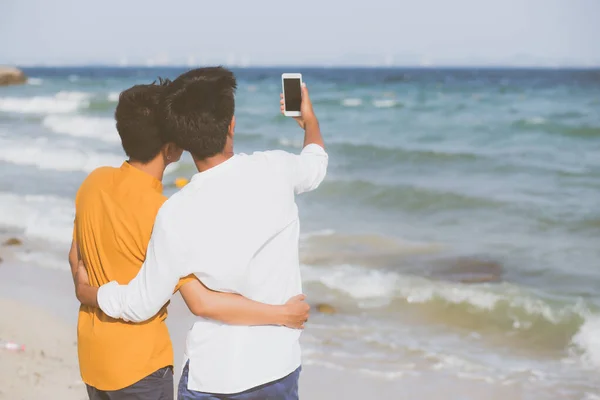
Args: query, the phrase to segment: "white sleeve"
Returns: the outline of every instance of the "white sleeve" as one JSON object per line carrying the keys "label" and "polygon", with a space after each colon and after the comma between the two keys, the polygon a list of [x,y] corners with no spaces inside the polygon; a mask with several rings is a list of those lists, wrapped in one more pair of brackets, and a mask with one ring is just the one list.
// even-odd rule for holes
{"label": "white sleeve", "polygon": [[179,255],[174,246],[174,239],[168,235],[164,228],[164,224],[159,211],[146,254],[146,259],[136,277],[126,285],[119,285],[115,280],[100,287],[97,294],[97,299],[99,306],[105,314],[113,318],[136,322],[146,321],[155,315],[170,299],[181,276],[179,269]]}
{"label": "white sleeve", "polygon": [[328,156],[324,149],[320,145],[314,144],[310,144],[303,148],[302,152],[298,155],[282,151],[275,151],[269,152],[269,157],[277,164],[273,167],[280,168],[284,168],[294,188],[295,193],[298,194],[316,189],[324,179],[326,174],[328,163]]}

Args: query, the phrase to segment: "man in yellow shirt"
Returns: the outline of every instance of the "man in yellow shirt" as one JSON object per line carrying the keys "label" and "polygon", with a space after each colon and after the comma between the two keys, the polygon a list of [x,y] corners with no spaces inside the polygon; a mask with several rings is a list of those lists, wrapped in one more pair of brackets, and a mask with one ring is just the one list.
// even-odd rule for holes
{"label": "man in yellow shirt", "polygon": [[[162,193],[162,178],[166,166],[179,160],[183,151],[169,141],[168,135],[160,130],[156,121],[156,106],[166,81],[159,84],[137,85],[121,93],[115,115],[117,128],[125,152],[129,158],[120,168],[102,167],[92,172],[81,185],[76,196],[76,214],[73,238],[69,259],[75,280],[80,260],[85,263],[91,286],[99,286],[114,280],[124,285],[136,276],[144,261],[155,218],[166,198]],[[166,306],[150,320],[139,324],[129,323],[108,317],[99,308],[82,305],[79,310],[78,329],[78,351],[81,374],[91,400],[149,399],[173,399],[173,351],[165,320],[167,316]],[[238,295],[210,291],[192,275],[181,280],[177,287],[191,311],[197,315],[231,324],[256,325],[284,325],[300,329],[308,316],[308,306],[303,300],[303,296],[297,296],[281,306],[273,306],[251,301]]]}

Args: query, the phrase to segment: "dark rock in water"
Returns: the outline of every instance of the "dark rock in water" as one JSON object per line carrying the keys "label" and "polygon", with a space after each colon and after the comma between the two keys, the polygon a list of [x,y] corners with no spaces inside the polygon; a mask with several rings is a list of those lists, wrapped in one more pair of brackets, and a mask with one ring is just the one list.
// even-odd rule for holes
{"label": "dark rock in water", "polygon": [[502,281],[503,267],[500,262],[482,257],[458,257],[460,258],[438,260],[436,272],[434,273],[435,277],[451,281],[466,283],[475,283],[498,282]]}
{"label": "dark rock in water", "polygon": [[4,242],[3,245],[6,246],[13,246],[22,245],[22,241],[20,239],[16,238],[10,238]]}
{"label": "dark rock in water", "polygon": [[0,86],[23,84],[27,82],[27,78],[23,72],[17,68],[13,67],[6,67],[0,66]]}
{"label": "dark rock in water", "polygon": [[318,312],[325,314],[333,314],[337,313],[337,310],[332,306],[328,304],[326,304],[322,303],[324,304],[319,304],[315,307]]}

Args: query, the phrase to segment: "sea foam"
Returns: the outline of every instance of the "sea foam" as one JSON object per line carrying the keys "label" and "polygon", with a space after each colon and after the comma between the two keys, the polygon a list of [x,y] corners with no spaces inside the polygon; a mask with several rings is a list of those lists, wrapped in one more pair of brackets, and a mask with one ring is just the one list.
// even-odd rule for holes
{"label": "sea foam", "polygon": [[102,117],[68,116],[62,115],[49,115],[44,118],[42,124],[55,133],[67,135],[75,137],[80,137],[91,138],[113,143],[120,143],[120,138],[116,130],[115,122],[112,118]]}
{"label": "sea foam", "polygon": [[89,102],[90,94],[82,92],[76,92],[62,91],[52,96],[16,97],[6,97],[0,98],[0,111],[4,112],[30,114],[42,114],[65,113],[70,113],[89,106]]}
{"label": "sea foam", "polygon": [[100,166],[119,166],[124,160],[124,156],[110,153],[97,152],[72,148],[60,147],[52,146],[47,139],[41,138],[34,140],[26,140],[13,141],[4,139],[0,139],[0,161],[6,162],[18,165],[32,166],[45,170],[68,171],[80,171],[88,173]]}
{"label": "sea foam", "polygon": [[22,196],[10,193],[0,193],[0,207],[3,211],[0,215],[0,226],[11,228],[23,233],[27,237],[62,243],[71,243],[74,214],[74,201],[61,197],[37,195],[28,195]]}
{"label": "sea foam", "polygon": [[31,77],[27,79],[27,84],[29,85],[38,86],[43,84],[43,79],[39,78]]}
{"label": "sea foam", "polygon": [[346,107],[357,107],[361,105],[362,104],[362,100],[359,98],[347,98],[342,100],[342,105]]}
{"label": "sea foam", "polygon": [[[433,280],[422,277],[402,274],[390,270],[367,268],[351,265],[341,265],[325,267],[305,265],[302,270],[306,282],[317,282],[331,289],[344,294],[355,300],[360,307],[385,306],[395,300],[414,305],[420,304],[444,308],[452,305],[463,306],[464,312],[470,314],[493,314],[495,320],[503,320],[517,330],[528,330],[541,320],[554,325],[571,324],[577,321],[585,321],[592,314],[586,304],[581,302],[567,303],[560,305],[551,303],[530,293],[523,288],[509,284],[482,285],[463,284],[454,282]],[[588,349],[594,337],[590,332],[596,329],[600,333],[600,319],[596,325],[585,326],[576,340]],[[600,364],[600,345],[591,357]]]}
{"label": "sea foam", "polygon": [[373,101],[373,105],[377,108],[388,108],[395,107],[397,104],[396,100],[392,99],[379,99]]}
{"label": "sea foam", "polygon": [[580,349],[583,353],[582,357],[585,362],[597,368],[600,368],[600,316],[596,315],[588,318],[586,320],[574,337],[572,339],[572,343]]}
{"label": "sea foam", "polygon": [[118,92],[112,92],[108,94],[107,99],[108,101],[113,102],[118,102],[120,95],[120,93]]}

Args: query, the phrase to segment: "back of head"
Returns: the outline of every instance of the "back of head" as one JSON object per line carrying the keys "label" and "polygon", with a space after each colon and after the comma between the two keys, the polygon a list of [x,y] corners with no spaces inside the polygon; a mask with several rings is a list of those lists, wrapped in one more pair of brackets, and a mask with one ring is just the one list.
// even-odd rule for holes
{"label": "back of head", "polygon": [[122,92],[119,97],[119,101],[115,111],[116,127],[120,137],[124,151],[130,159],[144,163],[148,163],[157,156],[168,139],[163,133],[158,123],[158,107],[160,97],[169,81],[160,79],[159,84],[136,85]]}
{"label": "back of head", "polygon": [[237,87],[236,79],[232,72],[222,67],[208,67],[191,70],[183,74],[173,81],[165,91],[161,99],[161,121],[163,130],[171,135],[173,142],[180,147],[188,151],[197,159],[202,160],[220,153],[224,150],[235,109],[235,91]]}

